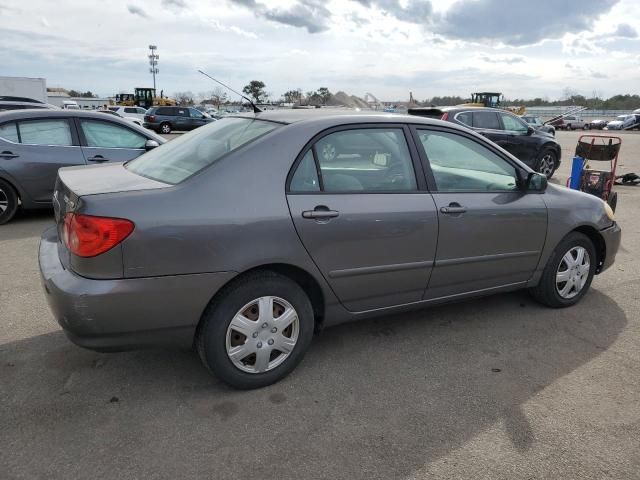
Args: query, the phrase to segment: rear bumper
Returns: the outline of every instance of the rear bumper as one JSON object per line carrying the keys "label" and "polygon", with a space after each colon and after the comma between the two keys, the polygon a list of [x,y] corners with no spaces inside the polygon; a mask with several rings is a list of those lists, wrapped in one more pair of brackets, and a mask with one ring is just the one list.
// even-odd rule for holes
{"label": "rear bumper", "polygon": [[615,221],[612,226],[600,231],[605,243],[605,259],[598,273],[602,272],[608,268],[613,264],[621,242],[621,229]]}
{"label": "rear bumper", "polygon": [[56,228],[52,227],[43,233],[39,249],[39,264],[42,282],[48,304],[54,316],[71,341],[82,347],[97,350],[127,350],[158,345],[191,346],[196,327],[205,308],[214,294],[234,276],[235,272],[227,272],[110,280],[95,280],[82,277],[63,267],[58,256]]}

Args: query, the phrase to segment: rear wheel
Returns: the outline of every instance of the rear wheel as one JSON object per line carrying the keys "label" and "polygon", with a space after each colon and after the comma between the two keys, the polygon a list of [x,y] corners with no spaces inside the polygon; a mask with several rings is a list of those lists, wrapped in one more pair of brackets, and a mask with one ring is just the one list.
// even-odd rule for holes
{"label": "rear wheel", "polygon": [[167,134],[171,133],[172,129],[170,123],[166,122],[162,122],[159,129],[160,131],[160,133]]}
{"label": "rear wheel", "polygon": [[538,285],[530,290],[534,298],[541,303],[552,308],[560,308],[573,305],[579,301],[589,288],[595,273],[597,259],[594,245],[586,235],[578,232],[572,232],[563,239],[556,248],[548,261]]}
{"label": "rear wheel", "polygon": [[7,182],[0,179],[0,225],[7,223],[15,216],[18,208],[18,195],[14,188]]}
{"label": "rear wheel", "polygon": [[583,126],[583,130],[589,130],[590,128],[591,127],[587,124],[584,124]]}
{"label": "rear wheel", "polygon": [[288,278],[272,272],[260,272],[241,279],[230,286],[207,308],[197,334],[196,343],[200,357],[209,370],[230,386],[241,389],[260,388],[279,381],[291,372],[302,359],[311,342],[314,328],[314,314],[309,298],[298,284]]}
{"label": "rear wheel", "polygon": [[544,175],[548,178],[552,177],[557,165],[557,154],[551,149],[545,148],[539,157],[536,170],[540,173]]}

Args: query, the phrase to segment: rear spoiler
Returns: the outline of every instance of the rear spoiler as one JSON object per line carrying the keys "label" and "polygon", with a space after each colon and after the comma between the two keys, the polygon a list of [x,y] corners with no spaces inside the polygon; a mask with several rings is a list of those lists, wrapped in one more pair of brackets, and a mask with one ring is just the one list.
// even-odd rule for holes
{"label": "rear spoiler", "polygon": [[436,107],[416,107],[408,109],[408,114],[417,116],[433,118],[441,118],[444,113],[444,111]]}

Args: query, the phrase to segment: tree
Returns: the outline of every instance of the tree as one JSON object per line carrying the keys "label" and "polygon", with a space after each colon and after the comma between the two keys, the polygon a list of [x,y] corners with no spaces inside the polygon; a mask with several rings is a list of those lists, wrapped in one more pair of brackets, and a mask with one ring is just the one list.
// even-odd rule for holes
{"label": "tree", "polygon": [[297,89],[288,91],[283,94],[284,99],[286,103],[298,103],[301,101],[302,97],[302,93],[301,89]]}
{"label": "tree", "polygon": [[323,106],[324,105],[326,105],[332,95],[328,88],[324,87],[322,87],[317,90],[317,94],[321,97]]}
{"label": "tree", "polygon": [[219,109],[221,104],[227,101],[227,94],[224,88],[219,86],[214,88],[211,92],[211,98],[216,106],[217,109]]}
{"label": "tree", "polygon": [[175,92],[174,96],[178,104],[178,105],[182,105],[189,106],[194,104],[194,95],[193,93],[189,91],[184,91],[186,92]]}
{"label": "tree", "polygon": [[253,98],[256,103],[260,103],[262,98],[266,95],[265,88],[265,83],[261,81],[256,80],[252,80],[250,83],[243,88],[243,92]]}

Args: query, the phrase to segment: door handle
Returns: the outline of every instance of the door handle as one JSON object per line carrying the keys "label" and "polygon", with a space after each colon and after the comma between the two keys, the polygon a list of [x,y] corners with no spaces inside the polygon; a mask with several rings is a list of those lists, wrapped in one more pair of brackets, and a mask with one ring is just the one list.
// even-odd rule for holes
{"label": "door handle", "polygon": [[89,161],[96,162],[100,163],[110,161],[101,155],[96,155],[87,159]]}
{"label": "door handle", "polygon": [[462,206],[456,202],[452,202],[448,206],[444,206],[440,208],[441,213],[446,214],[461,214],[466,212],[467,211],[466,207]]}
{"label": "door handle", "polygon": [[16,158],[20,156],[17,154],[13,154],[13,152],[9,151],[4,151],[0,153],[0,157],[7,159]]}
{"label": "door handle", "polygon": [[302,217],[306,219],[314,219],[318,220],[335,218],[339,216],[339,212],[334,210],[330,210],[327,206],[318,206],[313,210],[302,211]]}

